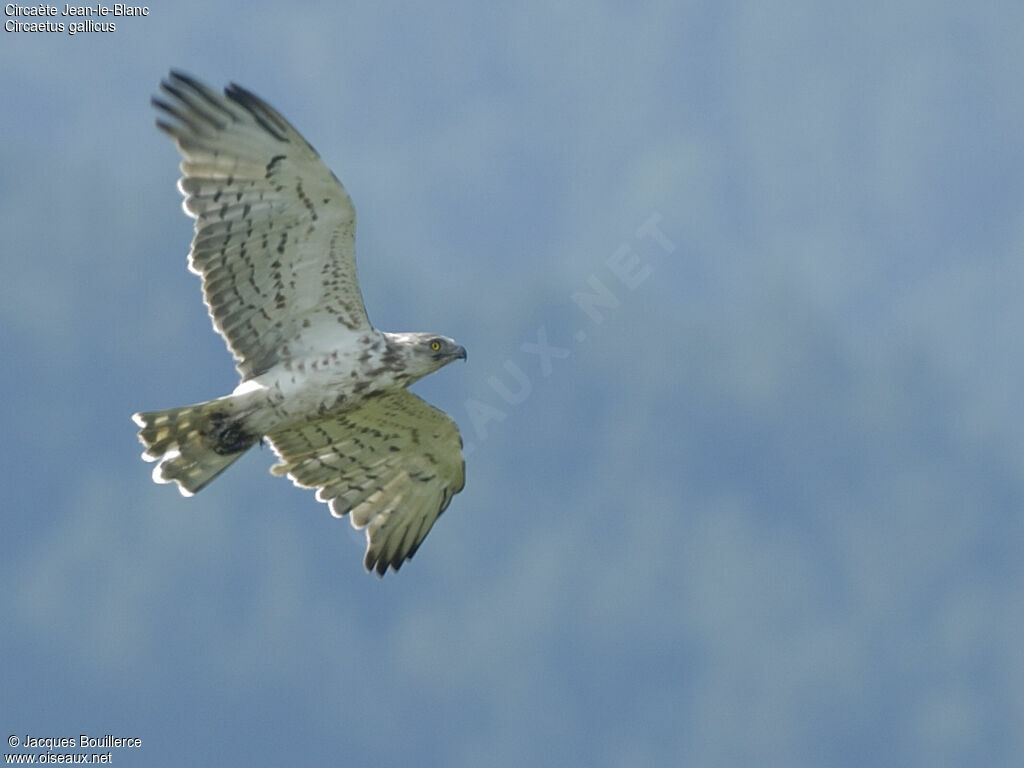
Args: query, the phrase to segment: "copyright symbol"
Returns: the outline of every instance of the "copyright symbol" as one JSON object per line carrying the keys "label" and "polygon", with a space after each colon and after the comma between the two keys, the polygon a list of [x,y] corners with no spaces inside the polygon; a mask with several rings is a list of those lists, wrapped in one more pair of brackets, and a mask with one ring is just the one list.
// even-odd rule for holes
{"label": "copyright symbol", "polygon": [[15,735],[11,735],[8,740],[9,746],[15,748],[19,746],[20,742],[19,738]]}

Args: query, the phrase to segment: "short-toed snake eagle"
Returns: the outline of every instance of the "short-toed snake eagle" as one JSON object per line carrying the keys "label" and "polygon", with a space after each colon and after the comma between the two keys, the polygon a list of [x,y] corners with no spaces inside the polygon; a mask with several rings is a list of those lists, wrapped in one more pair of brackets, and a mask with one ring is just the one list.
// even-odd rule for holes
{"label": "short-toed snake eagle", "polygon": [[316,498],[366,532],[365,567],[381,575],[411,558],[450,501],[465,485],[460,433],[451,418],[405,389],[409,384],[467,354],[454,340],[434,333],[383,333],[369,324],[357,280],[354,246],[356,215],[347,192],[309,144],[274,108],[234,83],[221,94],[186,75],[172,71],[153,102],[162,115],[156,124],[172,137],[183,158],[180,185],[186,212],[196,220],[188,267],[201,277],[204,298],[214,325],[236,359],[241,382],[231,395],[186,407],[134,414],[146,460],[158,462],[152,475],[157,483],[175,482],[186,497],[200,490],[264,437],[280,459],[271,472],[288,475],[296,486],[317,489]]}

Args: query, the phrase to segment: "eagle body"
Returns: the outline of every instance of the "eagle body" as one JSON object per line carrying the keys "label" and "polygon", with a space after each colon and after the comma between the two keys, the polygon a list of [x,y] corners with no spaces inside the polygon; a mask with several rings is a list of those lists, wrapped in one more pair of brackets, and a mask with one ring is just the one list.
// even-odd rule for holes
{"label": "eagle body", "polygon": [[[429,334],[393,334],[374,330],[357,338],[354,343],[319,355],[285,359],[263,374],[242,381],[229,398],[234,403],[240,429],[253,434],[264,435],[314,419],[362,407],[367,400],[389,392],[403,389],[428,373],[453,359],[465,358],[465,351],[450,338]],[[444,351],[422,362],[415,352],[418,345],[428,348],[431,341],[440,342]]]}
{"label": "eagle body", "polygon": [[358,285],[355,262],[355,212],[346,191],[308,143],[278,112],[247,90],[231,84],[221,95],[185,74],[171,72],[154,103],[163,116],[157,125],[171,136],[183,157],[181,188],[185,212],[197,220],[188,267],[202,278],[204,299],[214,326],[234,355],[241,380],[232,394],[205,403],[133,415],[156,483],[176,483],[184,496],[197,493],[255,444],[267,439],[279,459],[271,473],[288,476],[297,486],[316,489],[316,498],[366,532],[365,567],[381,575],[412,557],[439,516],[465,484],[459,432],[451,418],[406,390],[408,385],[466,354],[465,349],[446,336],[424,332],[394,333],[377,330],[369,322]]}

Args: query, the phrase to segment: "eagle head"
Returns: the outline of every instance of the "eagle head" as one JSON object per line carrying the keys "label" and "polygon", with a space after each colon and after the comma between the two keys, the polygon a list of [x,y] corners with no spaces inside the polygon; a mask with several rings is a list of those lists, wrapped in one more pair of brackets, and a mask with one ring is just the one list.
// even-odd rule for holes
{"label": "eagle head", "polygon": [[437,370],[457,359],[467,360],[466,349],[448,337],[431,333],[415,332],[413,333],[384,333],[387,340],[387,349],[384,356],[384,362],[391,360],[400,367],[411,380],[416,380]]}

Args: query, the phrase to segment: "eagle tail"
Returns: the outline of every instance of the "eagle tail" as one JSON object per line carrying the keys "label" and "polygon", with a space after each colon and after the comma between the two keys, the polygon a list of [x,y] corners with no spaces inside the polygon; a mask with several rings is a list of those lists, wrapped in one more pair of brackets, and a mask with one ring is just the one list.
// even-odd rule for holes
{"label": "eagle tail", "polygon": [[232,396],[216,400],[168,410],[137,413],[131,417],[140,428],[138,435],[146,449],[141,456],[145,461],[158,462],[153,471],[153,480],[158,483],[176,482],[182,495],[191,496],[203,488],[240,457],[261,438],[246,431],[242,421],[234,412]]}

